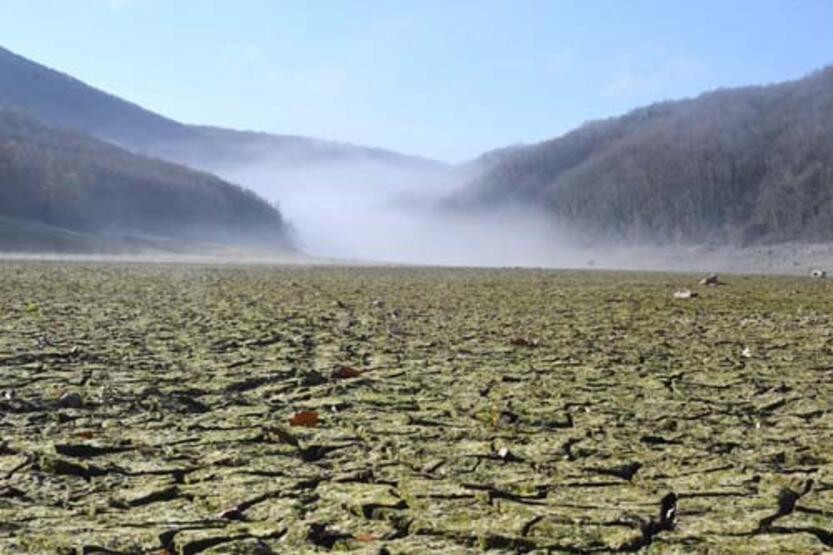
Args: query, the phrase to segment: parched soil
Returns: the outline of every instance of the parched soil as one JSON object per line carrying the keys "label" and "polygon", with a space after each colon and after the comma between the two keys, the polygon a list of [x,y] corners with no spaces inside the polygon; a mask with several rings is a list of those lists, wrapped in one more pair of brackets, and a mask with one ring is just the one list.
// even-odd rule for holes
{"label": "parched soil", "polygon": [[[724,276],[727,286],[697,287],[697,276],[623,273],[369,268],[289,268],[5,261],[0,272],[0,553],[299,553],[340,549],[372,553],[460,553],[480,551],[822,552],[833,548],[833,286],[826,280]],[[676,300],[674,291],[691,287],[699,296]]]}

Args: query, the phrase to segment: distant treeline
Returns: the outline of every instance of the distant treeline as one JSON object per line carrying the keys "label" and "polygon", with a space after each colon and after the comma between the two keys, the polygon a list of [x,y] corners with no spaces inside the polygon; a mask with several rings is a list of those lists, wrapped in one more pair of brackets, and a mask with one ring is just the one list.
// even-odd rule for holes
{"label": "distant treeline", "polygon": [[691,100],[660,103],[634,111],[622,117],[589,123],[559,138],[539,144],[492,153],[483,159],[486,169],[456,200],[457,206],[492,206],[510,203],[542,205],[554,219],[596,239],[635,242],[770,242],[786,240],[833,240],[833,66],[796,81],[776,85],[709,92]]}
{"label": "distant treeline", "polygon": [[28,114],[12,109],[0,109],[0,216],[37,222],[75,231],[99,233],[106,232],[135,234],[189,240],[237,243],[256,243],[260,246],[286,247],[286,227],[278,211],[253,193],[209,175],[164,162],[135,155],[117,147],[76,132],[47,126]]}

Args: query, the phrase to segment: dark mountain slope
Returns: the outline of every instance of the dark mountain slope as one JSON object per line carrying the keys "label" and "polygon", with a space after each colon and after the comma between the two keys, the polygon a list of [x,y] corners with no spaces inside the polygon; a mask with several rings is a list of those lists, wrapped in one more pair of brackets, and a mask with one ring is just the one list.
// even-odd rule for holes
{"label": "dark mountain slope", "polygon": [[459,206],[498,206],[515,202],[543,206],[553,219],[595,239],[658,242],[765,242],[787,240],[833,240],[833,67],[796,81],[771,86],[715,91],[694,99],[653,105],[617,118],[590,123],[558,139],[494,154],[499,158],[454,201]]}
{"label": "dark mountain slope", "polygon": [[49,127],[21,111],[2,109],[0,113],[0,216],[87,234],[113,234],[276,247],[286,247],[286,229],[279,213],[252,193],[210,175],[193,171],[168,163],[142,157],[76,132]]}

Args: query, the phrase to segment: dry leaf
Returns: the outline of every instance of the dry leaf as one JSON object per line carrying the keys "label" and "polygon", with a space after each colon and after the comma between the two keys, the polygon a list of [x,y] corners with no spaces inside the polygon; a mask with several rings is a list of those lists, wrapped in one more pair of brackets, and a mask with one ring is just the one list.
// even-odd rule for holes
{"label": "dry leaf", "polygon": [[291,418],[290,423],[291,426],[316,427],[319,421],[319,417],[318,413],[310,411],[302,411],[297,413]]}
{"label": "dry leaf", "polygon": [[352,367],[345,366],[341,366],[333,372],[332,377],[336,379],[346,379],[358,377],[363,373],[362,371]]}
{"label": "dry leaf", "polygon": [[516,346],[534,348],[539,345],[537,340],[531,340],[524,338],[515,338],[510,341],[511,345]]}
{"label": "dry leaf", "polygon": [[355,541],[366,543],[377,541],[380,539],[379,536],[369,533],[365,534],[362,534],[354,536]]}

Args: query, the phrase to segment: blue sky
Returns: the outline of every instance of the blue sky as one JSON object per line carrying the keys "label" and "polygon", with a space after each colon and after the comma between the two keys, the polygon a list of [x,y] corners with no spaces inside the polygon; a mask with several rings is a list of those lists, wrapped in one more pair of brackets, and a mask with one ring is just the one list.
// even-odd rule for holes
{"label": "blue sky", "polygon": [[715,88],[789,80],[833,62],[833,0],[667,0],[663,1],[607,0],[0,0],[0,45],[163,114],[187,122],[314,136],[377,146],[458,162],[495,147],[552,138],[588,120],[619,114],[657,100],[690,96]]}

